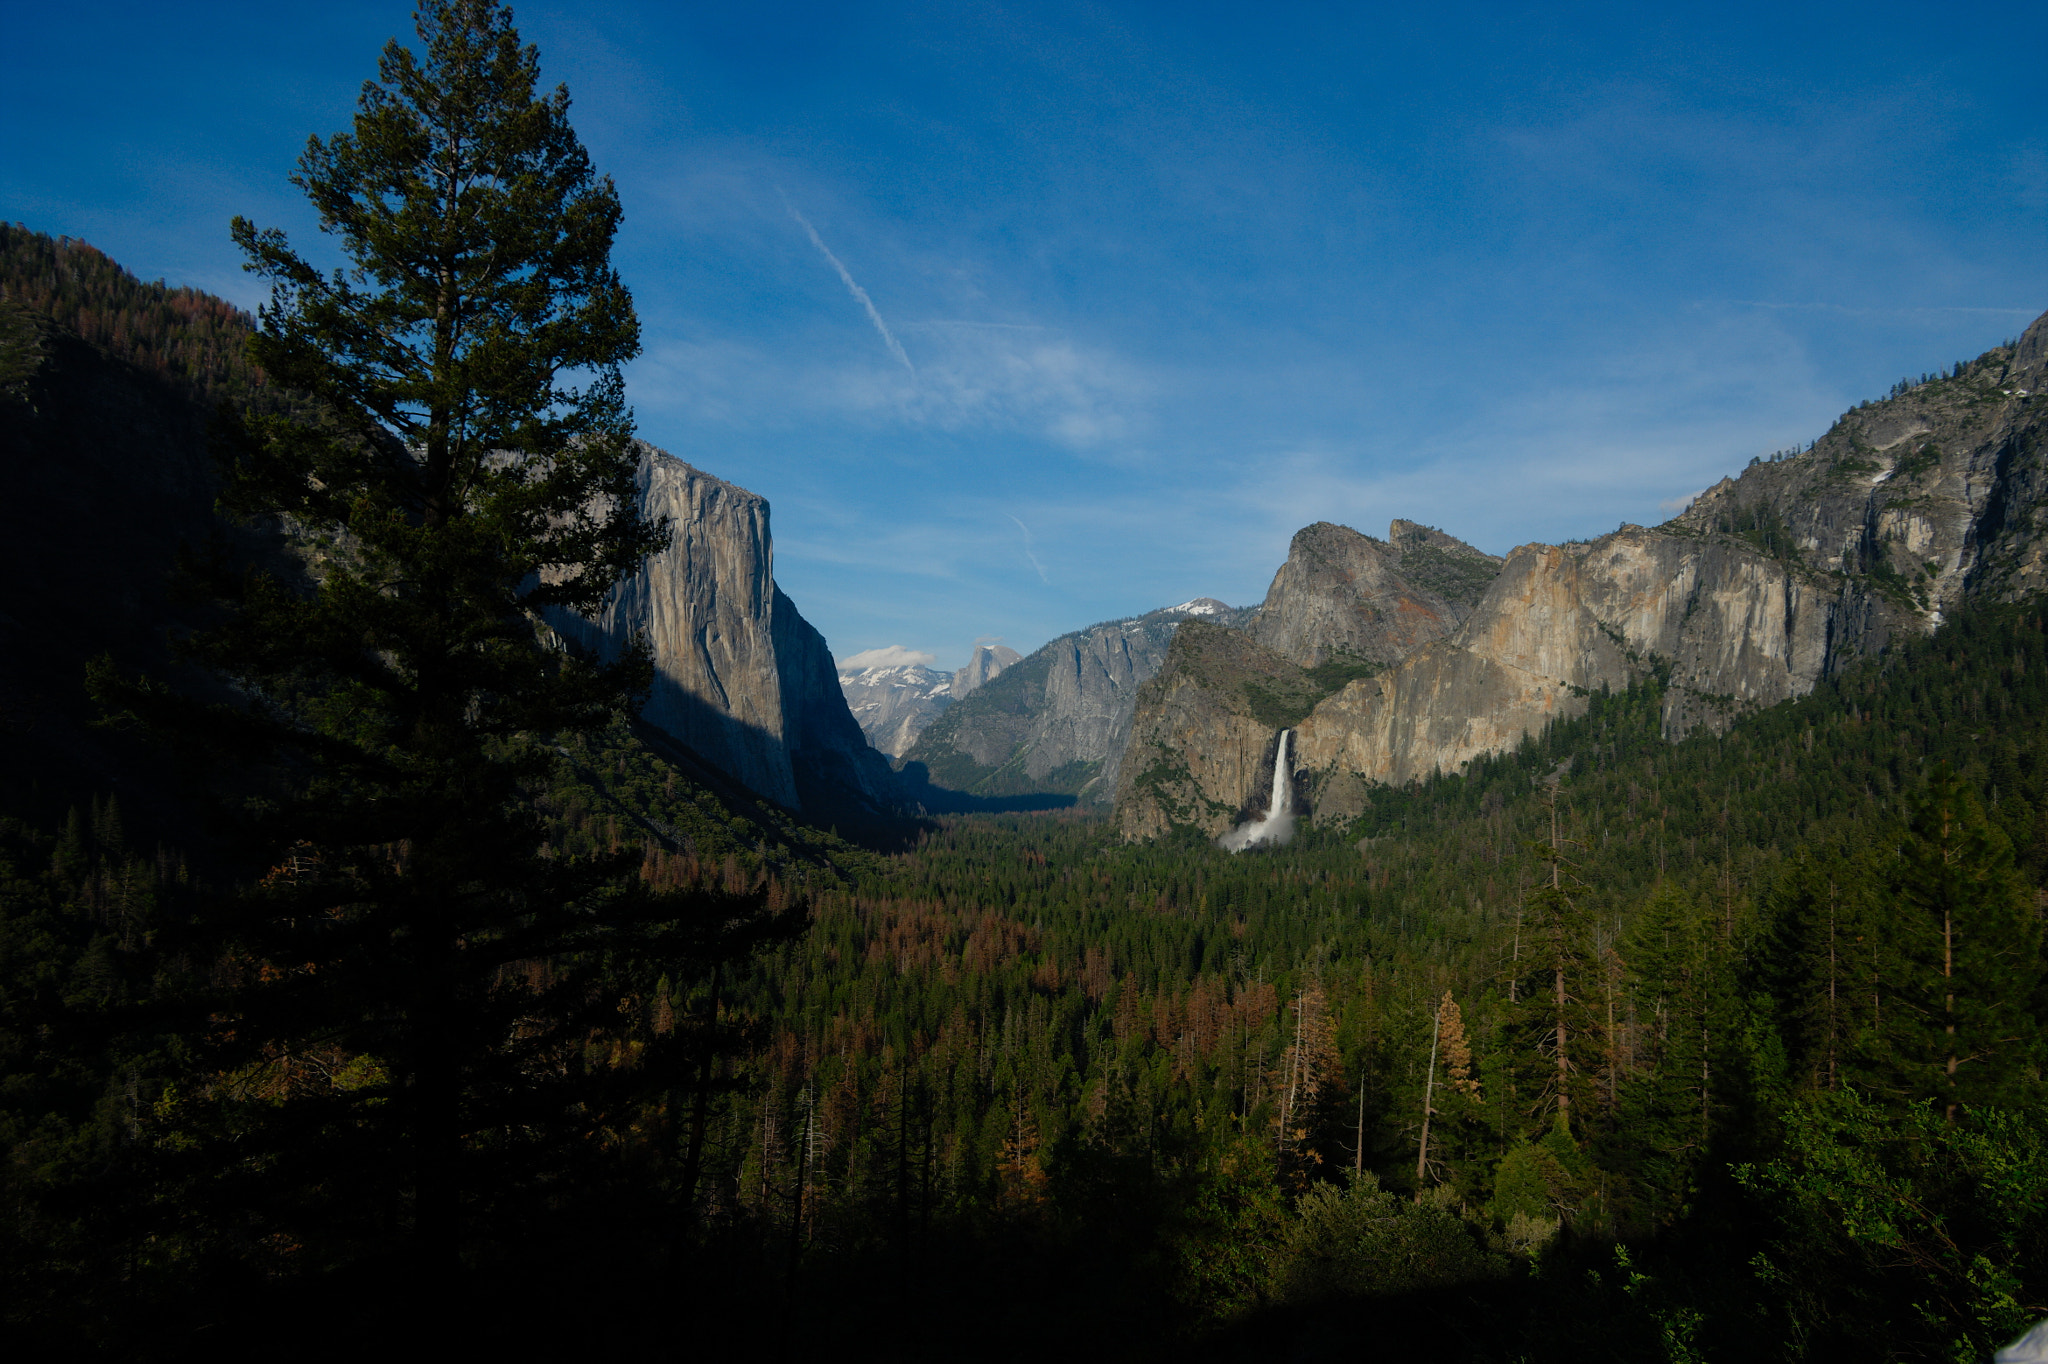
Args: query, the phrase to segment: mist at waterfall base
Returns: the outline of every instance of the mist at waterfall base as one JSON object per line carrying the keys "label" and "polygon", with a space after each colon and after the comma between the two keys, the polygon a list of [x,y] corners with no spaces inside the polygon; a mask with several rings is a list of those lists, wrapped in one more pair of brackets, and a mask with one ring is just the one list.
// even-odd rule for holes
{"label": "mist at waterfall base", "polygon": [[1219,846],[1231,852],[1238,852],[1260,845],[1283,846],[1290,841],[1294,830],[1291,771],[1288,763],[1291,731],[1282,730],[1276,750],[1270,798],[1265,814],[1258,819],[1239,826],[1224,834],[1217,841]]}

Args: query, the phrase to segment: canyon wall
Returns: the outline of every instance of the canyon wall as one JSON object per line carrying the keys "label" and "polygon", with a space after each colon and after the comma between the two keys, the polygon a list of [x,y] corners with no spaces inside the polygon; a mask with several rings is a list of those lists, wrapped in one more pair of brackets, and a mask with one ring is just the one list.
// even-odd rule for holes
{"label": "canyon wall", "polygon": [[[1399,559],[1380,543],[1322,524],[1301,531],[1248,635],[1298,666],[1296,695],[1320,692],[1306,705],[1274,705],[1278,673],[1256,678],[1169,656],[1160,676],[1176,680],[1140,695],[1131,741],[1144,766],[1127,761],[1115,817],[1126,838],[1151,837],[1181,824],[1220,834],[1262,793],[1269,774],[1245,771],[1242,755],[1258,745],[1246,722],[1299,729],[1293,751],[1306,814],[1327,825],[1355,818],[1377,784],[1399,784],[1457,771],[1477,755],[1505,750],[1556,719],[1582,714],[1592,694],[1663,675],[1663,731],[1670,740],[1799,695],[1902,634],[1928,633],[1966,599],[2018,600],[2048,588],[2048,398],[2048,317],[2013,345],[1847,413],[1809,449],[1760,460],[1702,493],[1682,514],[1656,529],[1628,525],[1584,544],[1521,546],[1463,603],[1435,583],[1404,580]],[[1453,586],[1471,589],[1481,569],[1462,554]],[[1357,678],[1332,678],[1330,660],[1358,660]],[[1214,641],[1184,640],[1173,647],[1214,654]],[[1414,536],[1396,521],[1389,545]]]}
{"label": "canyon wall", "polygon": [[838,794],[882,806],[894,801],[897,784],[885,761],[870,747],[846,704],[827,645],[774,583],[768,501],[642,443],[637,490],[643,516],[669,521],[673,542],[618,588],[591,619],[556,611],[550,621],[565,636],[601,651],[614,651],[636,632],[643,633],[652,651],[656,677],[641,718],[750,789],[790,808],[816,813]]}

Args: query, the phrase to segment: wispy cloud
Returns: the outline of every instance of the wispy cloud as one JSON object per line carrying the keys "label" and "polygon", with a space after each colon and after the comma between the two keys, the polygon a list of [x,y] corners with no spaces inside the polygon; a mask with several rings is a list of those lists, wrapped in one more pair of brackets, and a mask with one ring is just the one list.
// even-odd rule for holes
{"label": "wispy cloud", "polygon": [[804,336],[775,348],[740,339],[655,338],[631,378],[642,409],[686,411],[692,421],[709,420],[752,430],[785,429],[822,419],[835,423],[889,424],[940,432],[992,432],[1046,438],[1068,449],[1114,459],[1152,428],[1166,379],[1106,350],[1084,346],[1043,326],[917,323],[925,365],[912,376],[888,365],[848,359]]}
{"label": "wispy cloud", "polygon": [[847,268],[823,241],[814,227],[785,196],[784,203],[790,215],[804,230],[812,243],[837,273],[849,292],[860,305],[891,354],[915,377],[917,371],[904,349],[885,322],[866,290],[856,282]]}
{"label": "wispy cloud", "polygon": [[1025,555],[1036,571],[1042,583],[1049,585],[1049,580],[1043,567],[1034,552],[1032,533],[1022,520],[1014,515],[1005,513],[1017,526],[1022,534]]}
{"label": "wispy cloud", "polygon": [[867,669],[913,665],[934,666],[937,657],[929,652],[898,645],[890,645],[857,652],[839,660],[838,667],[842,672],[855,672]]}

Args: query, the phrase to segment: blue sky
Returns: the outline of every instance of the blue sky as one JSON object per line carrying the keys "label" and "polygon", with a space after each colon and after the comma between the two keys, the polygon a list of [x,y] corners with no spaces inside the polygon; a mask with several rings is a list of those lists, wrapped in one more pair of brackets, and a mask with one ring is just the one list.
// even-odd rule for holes
{"label": "blue sky", "polygon": [[[957,667],[977,637],[1028,650],[1061,631],[1201,595],[1256,602],[1299,525],[1330,518],[1379,535],[1396,515],[1436,524],[1491,551],[1662,520],[1677,499],[1765,452],[1809,441],[1853,403],[2017,334],[2048,302],[2048,6],[1680,6],[996,5],[524,4],[516,15],[627,211],[615,257],[640,306],[646,350],[627,375],[644,437],[772,500],[779,581],[840,654],[897,644]],[[0,65],[0,217],[91,241],[136,272],[260,303],[226,236],[236,212],[318,246],[308,211],[285,180],[308,135],[344,128],[384,39],[411,33],[405,4],[56,6],[5,0]]]}

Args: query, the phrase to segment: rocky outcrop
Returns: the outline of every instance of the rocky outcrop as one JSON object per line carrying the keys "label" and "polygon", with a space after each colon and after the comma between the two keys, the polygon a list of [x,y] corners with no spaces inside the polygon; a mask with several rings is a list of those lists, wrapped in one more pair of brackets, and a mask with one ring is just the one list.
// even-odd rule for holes
{"label": "rocky outcrop", "polygon": [[949,694],[952,699],[959,700],[993,679],[1003,671],[1021,661],[1023,657],[1017,651],[1002,645],[977,645],[973,650],[968,663],[952,675]]}
{"label": "rocky outcrop", "polygon": [[849,799],[871,809],[886,809],[898,801],[899,784],[886,760],[870,745],[847,705],[825,637],[800,615],[792,601],[777,588],[772,601],[772,635],[783,719],[782,741],[797,792],[796,808],[816,819],[824,819]]}
{"label": "rocky outcrop", "polygon": [[1968,595],[2014,600],[2048,587],[2041,559],[2048,549],[2048,469],[2042,450],[2048,435],[2048,317],[2042,318],[2013,347],[1994,350],[1956,371],[1848,412],[1802,456],[1754,463],[1737,478],[1722,479],[1665,529],[1698,536],[1733,534],[1805,569],[1864,576],[1891,601],[1914,608],[1927,629]]}
{"label": "rocky outcrop", "polygon": [[1248,615],[1205,597],[1181,605],[1063,635],[1011,666],[931,722],[905,756],[904,770],[935,788],[978,798],[1054,794],[1105,805],[1113,798],[1140,687],[1158,673],[1178,625],[1187,620],[1242,622]]}
{"label": "rocky outcrop", "polygon": [[1386,542],[1325,521],[1299,530],[1249,630],[1255,640],[1310,668],[1335,660],[1382,665],[1396,662],[1424,644],[1451,634],[1500,568],[1500,560],[1433,529],[1397,519]]}
{"label": "rocky outcrop", "polygon": [[555,612],[550,621],[563,635],[601,651],[614,651],[635,633],[643,634],[654,655],[655,681],[641,717],[741,784],[788,807],[812,812],[835,791],[881,805],[892,800],[896,785],[885,761],[870,747],[847,707],[826,643],[775,585],[767,500],[642,443],[636,490],[644,517],[669,521],[672,544],[617,589],[591,619]]}
{"label": "rocky outcrop", "polygon": [[1244,820],[1270,791],[1274,743],[1279,728],[1260,703],[1273,693],[1299,689],[1304,671],[1292,660],[1256,642],[1248,633],[1193,620],[1180,628],[1159,673],[1141,688],[1136,709],[1138,723],[1120,767],[1116,809],[1126,838],[1156,837],[1177,826],[1193,826],[1214,837]]}
{"label": "rocky outcrop", "polygon": [[[1322,704],[1301,724],[1295,748],[1299,765],[1318,774],[1351,773],[1367,783],[1401,783],[1456,769],[1481,753],[1501,751],[1555,719],[1582,713],[1593,690],[1624,688],[1645,676],[1656,659],[1669,665],[1664,724],[1669,737],[1804,693],[1837,662],[1836,641],[1895,629],[1885,607],[1856,586],[1800,571],[1727,537],[1704,541],[1630,527],[1585,545],[1519,548],[1463,628],[1382,675],[1350,684]],[[1358,813],[1344,800],[1320,799],[1317,814],[1325,821]]]}
{"label": "rocky outcrop", "polygon": [[[1504,750],[1554,720],[1582,713],[1591,694],[1664,671],[1663,730],[1669,739],[1799,695],[1901,633],[1926,633],[1966,598],[2018,599],[2048,588],[2048,482],[2042,390],[2048,386],[2048,317],[2015,345],[1846,414],[1806,452],[1760,461],[1702,494],[1679,518],[1656,529],[1628,526],[1586,544],[1516,548],[1451,630],[1428,640],[1429,623],[1380,635],[1382,655],[1421,639],[1384,670],[1346,683],[1301,718],[1292,751],[1314,819],[1327,824],[1356,816],[1374,786],[1456,771],[1477,755]],[[1179,787],[1127,783],[1116,816],[1126,837],[1148,837],[1174,824],[1213,827],[1263,792],[1264,775],[1244,772],[1240,754],[1252,742],[1232,701],[1147,693],[1135,722],[1133,743],[1183,778]],[[1319,526],[1305,529],[1251,633],[1301,663],[1363,648],[1338,642],[1354,622],[1442,619],[1424,594],[1395,587],[1387,552]],[[1360,604],[1347,615],[1330,601],[1350,583]],[[1440,585],[1416,584],[1451,603]]]}
{"label": "rocky outcrop", "polygon": [[[10,587],[0,605],[0,728],[10,760],[0,771],[0,803],[96,798],[117,787],[129,814],[202,844],[188,773],[117,732],[92,726],[96,711],[82,684],[87,660],[111,653],[117,666],[209,700],[233,699],[218,679],[181,661],[166,638],[208,622],[209,605],[169,590],[178,549],[210,546],[230,565],[255,565],[296,586],[309,586],[334,548],[273,523],[235,527],[215,516],[220,481],[210,431],[220,402],[258,413],[296,411],[304,400],[266,385],[238,359],[252,321],[217,299],[138,282],[82,243],[66,243],[0,225],[0,566]],[[641,444],[637,495],[644,513],[671,521],[674,544],[615,592],[594,620],[558,613],[551,622],[563,635],[604,651],[643,631],[654,649],[657,677],[643,719],[674,738],[724,791],[732,780],[821,821],[851,802],[871,812],[896,803],[900,784],[848,714],[825,643],[775,587],[767,502]],[[78,299],[94,298],[104,343],[89,342],[42,310],[62,304],[75,323]],[[66,301],[59,277],[81,289]]]}
{"label": "rocky outcrop", "polygon": [[[1127,837],[1151,837],[1178,823],[1219,835],[1268,795],[1274,734],[1303,722],[1322,699],[1354,679],[1370,678],[1451,634],[1469,617],[1503,562],[1433,528],[1395,519],[1384,541],[1332,523],[1318,522],[1297,533],[1262,605],[1244,620],[1241,633],[1227,628],[1183,631],[1176,639],[1158,679],[1140,694],[1134,715],[1130,751],[1120,769],[1115,798],[1118,819]],[[1261,754],[1264,766],[1249,774],[1244,766],[1247,754]]]}

